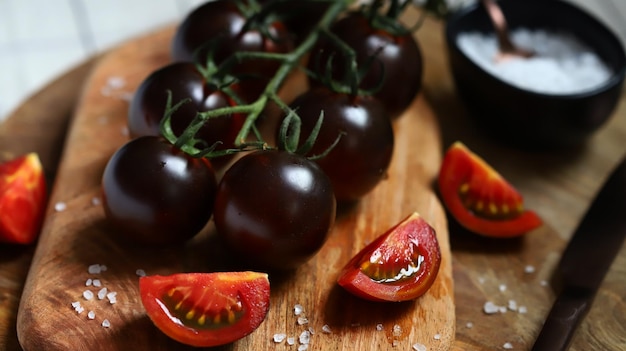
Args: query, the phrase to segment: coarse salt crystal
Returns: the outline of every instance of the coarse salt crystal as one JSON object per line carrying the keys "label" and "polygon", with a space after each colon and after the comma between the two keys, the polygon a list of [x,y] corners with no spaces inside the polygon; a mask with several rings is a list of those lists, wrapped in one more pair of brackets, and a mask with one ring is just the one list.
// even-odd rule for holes
{"label": "coarse salt crystal", "polygon": [[109,301],[111,304],[115,304],[117,301],[117,297],[116,299],[117,293],[118,292],[108,292],[106,296]]}
{"label": "coarse salt crystal", "polygon": [[487,301],[484,305],[483,307],[483,311],[487,314],[492,314],[496,313],[500,311],[500,307],[496,305],[492,302],[491,301]]}
{"label": "coarse salt crystal", "polygon": [[313,327],[309,327],[308,330],[311,335],[314,335],[315,333],[315,331]]}
{"label": "coarse salt crystal", "polygon": [[412,347],[414,351],[427,351],[427,347],[424,345],[420,343],[414,343]]}
{"label": "coarse salt crystal", "polygon": [[507,342],[503,344],[503,348],[506,349],[513,349],[513,345],[511,343]]}
{"label": "coarse salt crystal", "polygon": [[79,301],[74,301],[76,302],[72,302],[72,304],[71,304],[75,311],[79,314],[83,312],[84,310],[84,309],[81,305]]}
{"label": "coarse salt crystal", "polygon": [[507,286],[504,284],[500,284],[499,287],[499,291],[501,292],[505,292],[507,290]]}
{"label": "coarse salt crystal", "polygon": [[[105,266],[98,264],[93,264],[88,267],[88,272],[91,274],[99,274],[103,271],[103,267],[105,267]],[[106,270],[105,268],[104,270]]]}
{"label": "coarse salt crystal", "polygon": [[288,337],[287,340],[287,344],[292,345],[296,344],[295,343],[295,337]]}
{"label": "coarse salt crystal", "polygon": [[60,212],[61,212],[67,209],[67,207],[66,203],[62,202],[56,202],[54,206],[55,211]]}
{"label": "coarse salt crystal", "polygon": [[104,288],[100,289],[97,294],[99,300],[103,300],[106,297],[108,290],[105,286]]}
{"label": "coarse salt crystal", "polygon": [[392,345],[393,347],[397,347],[399,345],[399,341],[397,340],[393,340]]}
{"label": "coarse salt crystal", "polygon": [[393,335],[396,336],[400,336],[402,332],[402,328],[400,327],[401,326],[396,324],[396,325],[393,326]]}
{"label": "coarse salt crystal", "polygon": [[548,285],[548,282],[546,280],[542,280],[541,282],[540,280],[540,285],[544,287]]}
{"label": "coarse salt crystal", "polygon": [[94,279],[92,283],[93,283],[93,286],[97,287],[101,287],[102,285],[101,281],[98,279]]}
{"label": "coarse salt crystal", "polygon": [[440,340],[441,338],[441,334],[436,334],[432,337],[436,340]]}
{"label": "coarse salt crystal", "polygon": [[282,333],[277,333],[273,335],[273,340],[275,343],[279,343],[283,342],[286,338],[286,334]]}
{"label": "coarse salt crystal", "polygon": [[108,78],[106,85],[111,88],[118,89],[123,88],[126,84],[126,80],[122,77],[117,76],[113,76]]}
{"label": "coarse salt crystal", "polygon": [[507,311],[507,307],[505,306],[499,306],[499,312],[502,313],[506,313]]}
{"label": "coarse salt crystal", "polygon": [[471,322],[467,322],[466,324],[466,328],[470,329],[473,328],[473,323]]}
{"label": "coarse salt crystal", "polygon": [[508,303],[508,309],[512,311],[517,311],[518,309],[517,302],[514,300],[509,300]]}
{"label": "coarse salt crystal", "polygon": [[105,328],[109,328],[110,326],[111,325],[109,320],[108,319],[104,319],[102,322],[102,326]]}
{"label": "coarse salt crystal", "polygon": [[531,265],[526,265],[524,269],[524,272],[528,274],[534,273],[535,271],[535,267]]}
{"label": "coarse salt crystal", "polygon": [[136,273],[137,276],[142,277],[146,276],[146,272],[142,269],[137,269],[135,273]]}
{"label": "coarse salt crystal", "polygon": [[92,320],[95,319],[95,312],[93,311],[89,311],[87,315],[88,318]]}
{"label": "coarse salt crystal", "polygon": [[83,290],[82,296],[87,300],[91,300],[95,297],[94,296],[93,292],[89,290],[85,290],[84,292]]}
{"label": "coarse salt crystal", "polygon": [[91,286],[93,284],[93,280],[90,278],[86,280],[85,285],[86,286]]}
{"label": "coarse salt crystal", "polygon": [[322,332],[329,334],[333,332],[332,331],[328,324],[326,324],[322,326]]}
{"label": "coarse salt crystal", "polygon": [[308,346],[310,345],[306,344],[302,344],[300,345],[299,345],[297,350],[300,351],[304,351],[308,350]]}
{"label": "coarse salt crystal", "polygon": [[304,330],[299,336],[299,340],[300,344],[309,344],[311,335],[309,331],[308,330]]}
{"label": "coarse salt crystal", "polygon": [[299,325],[304,325],[309,323],[309,322],[308,318],[307,318],[303,316],[299,316],[297,319],[298,326]]}
{"label": "coarse salt crystal", "polygon": [[382,324],[377,324],[376,326],[376,330],[378,331],[382,331],[384,328]]}
{"label": "coarse salt crystal", "polygon": [[294,307],[294,314],[297,316],[303,313],[304,311],[304,309],[302,305],[298,304],[297,303]]}
{"label": "coarse salt crystal", "polygon": [[518,307],[518,311],[520,314],[524,314],[527,313],[527,307],[523,305],[522,305]]}

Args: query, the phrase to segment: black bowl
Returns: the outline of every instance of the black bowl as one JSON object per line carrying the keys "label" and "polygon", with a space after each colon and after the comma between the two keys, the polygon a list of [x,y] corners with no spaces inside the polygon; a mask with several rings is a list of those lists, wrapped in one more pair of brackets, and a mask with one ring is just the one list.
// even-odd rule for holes
{"label": "black bowl", "polygon": [[474,62],[458,47],[456,38],[460,33],[476,31],[486,34],[493,33],[493,27],[484,8],[478,3],[454,13],[447,19],[445,33],[450,65],[457,91],[473,121],[490,135],[510,144],[529,149],[541,149],[571,146],[581,144],[606,122],[612,114],[619,99],[626,70],[626,56],[619,40],[607,27],[587,13],[571,4],[557,0],[500,0],[500,5],[511,30],[518,28],[539,29],[570,33],[593,50],[613,72],[609,80],[597,88],[572,94],[559,94],[539,93],[516,87],[489,73]]}

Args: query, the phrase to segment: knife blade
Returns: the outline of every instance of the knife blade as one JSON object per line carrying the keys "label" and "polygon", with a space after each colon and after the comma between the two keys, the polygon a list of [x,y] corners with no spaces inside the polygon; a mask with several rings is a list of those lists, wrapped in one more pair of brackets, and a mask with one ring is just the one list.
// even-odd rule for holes
{"label": "knife blade", "polygon": [[555,272],[555,277],[559,278],[561,289],[534,344],[532,351],[558,351],[567,350],[576,329],[590,308],[596,293],[620,248],[626,235],[626,156],[615,168],[593,201],[564,250]]}

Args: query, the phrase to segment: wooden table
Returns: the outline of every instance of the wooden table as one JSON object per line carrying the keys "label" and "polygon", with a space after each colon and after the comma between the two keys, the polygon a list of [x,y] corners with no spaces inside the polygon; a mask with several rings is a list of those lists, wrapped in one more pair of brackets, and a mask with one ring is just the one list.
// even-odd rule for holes
{"label": "wooden table", "polygon": [[[535,209],[544,219],[545,226],[518,240],[487,240],[465,232],[450,222],[450,239],[452,247],[457,321],[454,350],[483,350],[503,349],[506,342],[516,350],[530,349],[555,296],[550,284],[553,269],[566,242],[595,194],[611,170],[626,154],[626,92],[612,118],[585,146],[573,150],[533,153],[507,148],[488,139],[472,124],[456,95],[447,64],[442,23],[429,19],[417,34],[425,60],[425,77],[423,94],[439,118],[445,147],[459,139],[483,157],[522,192],[529,208]],[[49,84],[21,105],[0,127],[0,159],[7,159],[33,150],[40,154],[50,184],[52,184],[72,110],[79,96],[83,80],[99,57],[94,57]],[[592,309],[575,336],[571,350],[626,350],[626,249],[622,249],[598,294]],[[21,290],[28,271],[34,248],[0,245],[0,350],[21,350],[16,337],[15,325]],[[511,308],[506,313],[484,314],[483,305],[488,301],[503,306],[513,302],[526,308],[526,314]]]}

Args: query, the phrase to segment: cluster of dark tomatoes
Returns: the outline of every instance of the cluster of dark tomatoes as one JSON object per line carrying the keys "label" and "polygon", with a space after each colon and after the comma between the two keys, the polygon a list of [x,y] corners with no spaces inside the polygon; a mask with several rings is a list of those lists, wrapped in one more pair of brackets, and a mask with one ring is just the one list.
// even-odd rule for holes
{"label": "cluster of dark tomatoes", "polygon": [[[102,182],[106,217],[126,239],[137,243],[165,245],[184,242],[199,233],[212,217],[217,233],[230,249],[258,267],[293,268],[306,261],[322,247],[334,222],[338,204],[355,202],[369,192],[384,178],[392,156],[394,141],[392,122],[406,109],[421,87],[422,66],[420,50],[410,31],[390,18],[372,14],[378,9],[346,11],[349,1],[245,1],[219,0],[205,3],[190,13],[177,29],[171,45],[172,62],[151,73],[135,92],[128,114],[128,126],[132,139],[112,156],[105,169]],[[277,75],[302,68],[309,73],[308,89],[287,104],[276,98],[282,82]],[[268,101],[278,104],[283,117],[289,117],[290,123],[277,123],[266,137],[260,136],[264,117],[251,119],[247,112],[264,107]],[[242,128],[251,129],[256,141],[241,140]],[[198,122],[198,115],[217,110],[226,112]],[[193,155],[190,150],[210,150]],[[328,30],[319,30],[326,22]]]}

